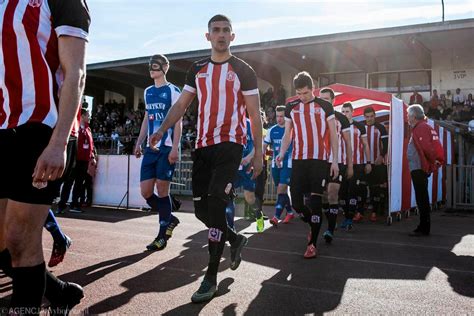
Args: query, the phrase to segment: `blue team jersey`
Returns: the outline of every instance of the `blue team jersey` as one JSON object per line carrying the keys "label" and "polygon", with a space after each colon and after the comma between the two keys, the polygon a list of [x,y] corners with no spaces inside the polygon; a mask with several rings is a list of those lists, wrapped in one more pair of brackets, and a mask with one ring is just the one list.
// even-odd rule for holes
{"label": "blue team jersey", "polygon": [[[285,127],[281,127],[278,125],[274,125],[268,130],[264,140],[265,143],[270,145],[273,151],[272,168],[276,167],[275,158],[279,155],[280,151],[281,144],[285,129]],[[286,167],[291,168],[292,166],[292,141],[284,157],[282,167]]]}
{"label": "blue team jersey", "polygon": [[[144,93],[145,107],[148,120],[148,137],[158,130],[172,105],[177,101],[180,95],[180,89],[171,83],[168,83],[160,87],[157,87],[153,85],[145,89]],[[174,127],[167,130],[160,141],[157,145],[158,148],[162,148],[165,146],[170,147],[172,146]],[[149,142],[147,139],[147,147],[149,146]]]}

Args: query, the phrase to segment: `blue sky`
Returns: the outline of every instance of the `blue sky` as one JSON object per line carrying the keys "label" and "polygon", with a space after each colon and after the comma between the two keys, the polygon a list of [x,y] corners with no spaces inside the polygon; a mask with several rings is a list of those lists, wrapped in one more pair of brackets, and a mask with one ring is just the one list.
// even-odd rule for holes
{"label": "blue sky", "polygon": [[[441,21],[441,0],[425,1],[388,0],[384,1],[347,1],[334,0],[320,1],[298,0],[289,1],[275,0],[208,1],[112,0],[88,0],[92,18],[87,62],[91,63],[150,55],[156,53],[171,53],[210,48],[204,36],[209,18],[218,13],[227,14],[233,21],[233,25],[236,36],[235,45],[282,39],[352,31]],[[445,0],[445,20],[451,20],[469,18],[474,18],[474,0]]]}

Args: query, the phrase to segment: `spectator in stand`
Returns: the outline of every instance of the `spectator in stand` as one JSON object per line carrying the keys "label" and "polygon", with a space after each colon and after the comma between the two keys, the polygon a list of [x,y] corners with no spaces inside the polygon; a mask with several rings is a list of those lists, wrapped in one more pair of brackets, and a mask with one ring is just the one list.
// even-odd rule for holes
{"label": "spectator in stand", "polygon": [[272,107],[268,107],[265,112],[266,116],[266,120],[264,124],[264,128],[267,129],[272,126],[276,124],[276,116],[275,109]]}
{"label": "spectator in stand", "polygon": [[467,106],[471,107],[471,109],[474,108],[474,102],[472,93],[469,93],[466,102],[465,100],[465,105],[469,105]]}
{"label": "spectator in stand", "polygon": [[456,93],[453,97],[453,105],[464,105],[465,99],[465,97],[463,93],[462,95],[460,88],[458,88],[456,89]]}
{"label": "spectator in stand", "polygon": [[423,104],[423,97],[416,91],[418,90],[414,90],[412,95],[410,97],[410,105],[415,104]]}
{"label": "spectator in stand", "polygon": [[430,103],[431,108],[437,108],[439,104],[439,97],[436,89],[434,89],[433,92],[430,102],[431,104]]}
{"label": "spectator in stand", "polygon": [[276,103],[279,104],[286,104],[286,90],[285,90],[283,85],[280,85],[280,87],[277,93],[277,98]]}
{"label": "spectator in stand", "polygon": [[473,119],[474,119],[474,112],[472,108],[469,105],[465,104],[464,103],[460,116],[461,122],[468,122]]}
{"label": "spectator in stand", "polygon": [[455,105],[452,113],[450,119],[459,122],[463,121],[462,120],[461,116],[462,108],[460,105]]}
{"label": "spectator in stand", "polygon": [[452,109],[453,107],[452,101],[453,97],[451,91],[449,90],[447,90],[446,95],[446,107]]}

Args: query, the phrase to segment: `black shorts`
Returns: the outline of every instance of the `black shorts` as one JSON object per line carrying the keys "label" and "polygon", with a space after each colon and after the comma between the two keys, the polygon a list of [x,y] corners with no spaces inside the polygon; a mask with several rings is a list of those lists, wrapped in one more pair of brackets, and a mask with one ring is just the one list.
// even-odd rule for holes
{"label": "black shorts", "polygon": [[48,144],[52,134],[52,130],[49,126],[38,123],[28,123],[20,126],[16,128],[0,130],[0,148],[2,148],[2,154],[0,154],[0,199],[10,199],[16,201],[30,204],[51,205],[52,201],[58,194],[62,180],[50,181],[45,189],[37,189],[32,186],[32,176],[37,160]]}
{"label": "black shorts", "polygon": [[341,184],[347,179],[347,166],[341,163],[338,164],[339,170],[339,174],[334,180],[330,175],[330,171],[331,163],[328,163],[328,183],[332,183]]}
{"label": "black shorts", "polygon": [[385,165],[376,165],[372,164],[372,169],[371,173],[367,175],[367,182],[369,186],[375,186],[389,182],[388,181],[388,175],[387,166]]}
{"label": "black shorts", "polygon": [[210,195],[221,198],[227,201],[230,195],[232,186],[236,178],[237,173],[242,157],[243,146],[232,142],[225,142],[214,145],[197,149],[192,153],[193,166],[192,171],[192,184],[193,196],[194,198]]}
{"label": "black shorts", "polygon": [[326,185],[329,172],[329,166],[327,162],[328,161],[312,159],[310,160],[292,160],[292,171],[290,184],[291,190],[295,192],[299,192],[303,194],[310,193],[323,194]]}

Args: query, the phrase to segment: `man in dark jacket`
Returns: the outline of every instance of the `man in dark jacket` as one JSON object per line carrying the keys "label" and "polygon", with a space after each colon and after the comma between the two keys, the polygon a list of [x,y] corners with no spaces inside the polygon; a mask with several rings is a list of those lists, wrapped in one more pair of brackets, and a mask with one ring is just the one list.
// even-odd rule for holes
{"label": "man in dark jacket", "polygon": [[415,104],[408,107],[407,111],[408,115],[408,122],[412,129],[412,135],[407,150],[408,161],[416,198],[416,202],[420,213],[420,223],[416,229],[409,236],[428,236],[430,233],[430,213],[431,209],[428,190],[428,178],[432,172],[444,163],[444,151],[436,132],[426,121],[424,111],[420,105]]}

